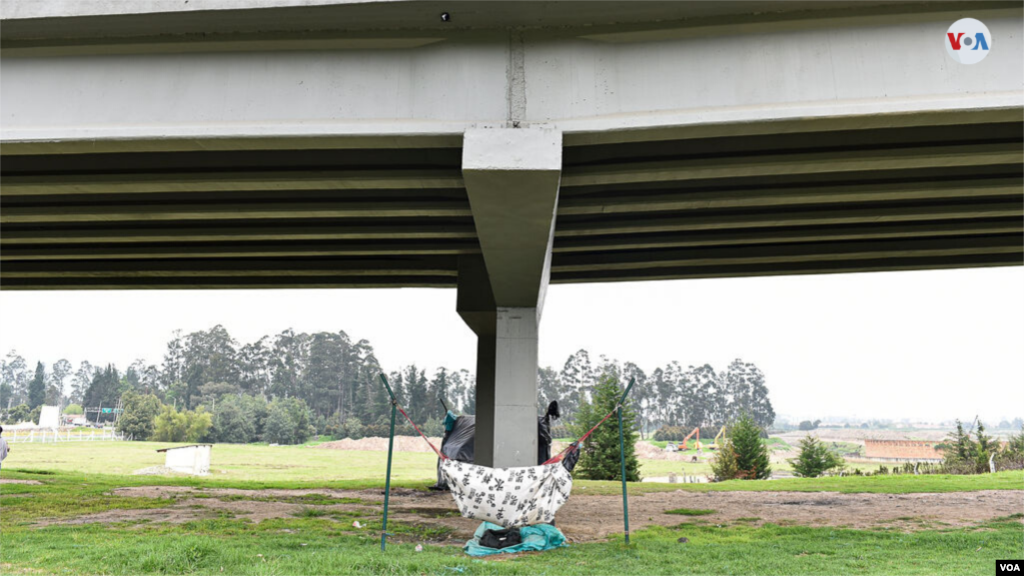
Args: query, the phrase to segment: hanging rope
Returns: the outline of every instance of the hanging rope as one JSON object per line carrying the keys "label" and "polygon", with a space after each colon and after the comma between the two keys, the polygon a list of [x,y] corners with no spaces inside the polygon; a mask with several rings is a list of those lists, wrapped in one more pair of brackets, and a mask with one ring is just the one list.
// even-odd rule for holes
{"label": "hanging rope", "polygon": [[[384,374],[380,374],[379,377],[390,397],[392,405],[406,418],[416,431],[428,444],[440,459],[444,460],[448,459],[430,441],[427,437],[399,404]],[[394,423],[392,420],[392,434]]]}
{"label": "hanging rope", "polygon": [[557,463],[562,461],[566,456],[574,450],[578,449],[580,444],[583,442],[599,427],[613,415],[615,414],[618,409],[619,405],[616,405],[616,407],[586,433],[581,437],[572,443],[557,455],[548,460],[543,463],[544,465]]}
{"label": "hanging rope", "polygon": [[446,460],[448,459],[438,448],[433,445],[429,439],[409,416],[402,407],[395,402],[397,408],[413,427],[428,444],[438,456],[442,460]]}

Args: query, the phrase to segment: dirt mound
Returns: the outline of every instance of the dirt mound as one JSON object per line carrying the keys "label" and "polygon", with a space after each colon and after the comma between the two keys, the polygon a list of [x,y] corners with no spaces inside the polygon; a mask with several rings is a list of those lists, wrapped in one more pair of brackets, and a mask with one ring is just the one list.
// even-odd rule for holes
{"label": "dirt mound", "polygon": [[[387,451],[389,438],[369,437],[357,440],[346,439],[319,444],[315,448],[322,449],[368,451]],[[429,445],[419,436],[395,436],[394,441],[394,451],[399,452],[433,452]],[[441,438],[434,437],[429,440],[440,449]]]}

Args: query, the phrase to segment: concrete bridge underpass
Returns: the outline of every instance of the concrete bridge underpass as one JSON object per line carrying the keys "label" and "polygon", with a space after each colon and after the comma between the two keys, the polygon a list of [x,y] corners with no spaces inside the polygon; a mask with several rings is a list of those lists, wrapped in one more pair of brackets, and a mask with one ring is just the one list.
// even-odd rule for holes
{"label": "concrete bridge underpass", "polygon": [[[535,453],[536,377],[539,323],[547,284],[1021,265],[1024,261],[1024,13],[1019,2],[375,2],[282,0],[154,2],[6,0],[3,7],[0,263],[4,290],[330,287],[456,287],[459,313],[478,336],[478,459],[500,467],[533,464]],[[943,44],[949,25],[966,15],[983,21],[991,31],[990,54],[980,63],[965,66],[949,58]]]}

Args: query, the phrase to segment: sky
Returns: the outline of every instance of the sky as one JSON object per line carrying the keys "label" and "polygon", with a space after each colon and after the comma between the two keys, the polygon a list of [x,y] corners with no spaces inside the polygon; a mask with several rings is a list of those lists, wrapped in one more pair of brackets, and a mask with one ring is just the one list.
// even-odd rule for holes
{"label": "sky", "polygon": [[[648,373],[674,360],[685,366],[710,364],[721,371],[736,357],[755,364],[763,370],[777,414],[793,418],[880,418],[934,421],[979,416],[992,422],[1024,415],[1024,267],[935,271],[563,285],[549,287],[540,333],[540,364],[560,369],[569,355],[582,348],[595,360],[601,355],[636,363]],[[435,289],[343,290],[112,291],[0,292],[0,355],[14,349],[32,364],[66,358],[76,366],[82,359],[97,364],[112,362],[122,369],[139,357],[159,365],[174,330],[193,331],[221,324],[242,344],[290,327],[299,332],[344,330],[353,339],[369,339],[386,370],[413,363],[431,372],[438,367],[475,369],[475,337],[455,312],[456,291]]]}

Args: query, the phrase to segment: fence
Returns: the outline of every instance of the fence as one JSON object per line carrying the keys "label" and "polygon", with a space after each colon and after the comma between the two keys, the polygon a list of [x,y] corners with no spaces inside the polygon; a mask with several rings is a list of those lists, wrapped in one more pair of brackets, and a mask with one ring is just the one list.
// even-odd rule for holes
{"label": "fence", "polygon": [[64,429],[9,429],[4,431],[4,436],[9,443],[49,443],[95,441],[121,441],[130,440],[131,437],[111,429],[104,429],[100,430],[88,428],[68,428]]}

